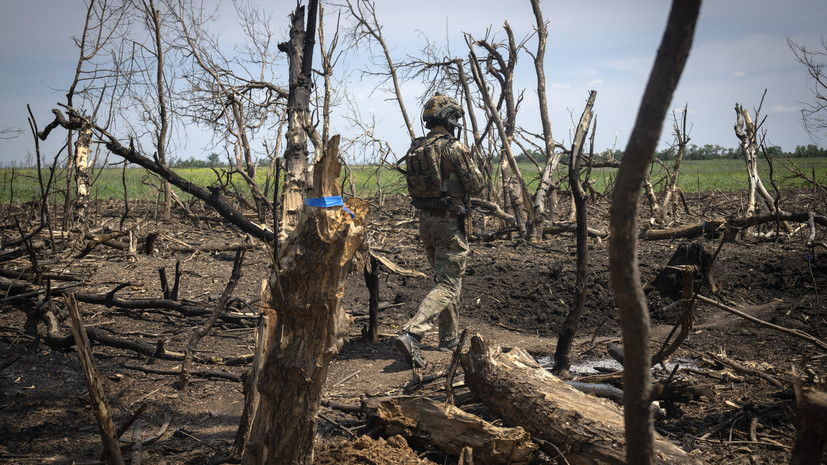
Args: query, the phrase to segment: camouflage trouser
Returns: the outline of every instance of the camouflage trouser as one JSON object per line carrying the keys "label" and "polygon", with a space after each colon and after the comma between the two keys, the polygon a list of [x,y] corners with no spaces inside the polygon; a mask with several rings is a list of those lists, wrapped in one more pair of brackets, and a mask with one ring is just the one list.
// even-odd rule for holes
{"label": "camouflage trouser", "polygon": [[466,236],[460,230],[457,218],[439,216],[424,210],[420,210],[420,235],[428,258],[434,269],[435,286],[421,303],[416,313],[405,326],[404,330],[421,337],[433,326],[436,319],[439,327],[439,341],[445,341],[457,338],[458,310],[462,276],[465,270],[469,248]]}

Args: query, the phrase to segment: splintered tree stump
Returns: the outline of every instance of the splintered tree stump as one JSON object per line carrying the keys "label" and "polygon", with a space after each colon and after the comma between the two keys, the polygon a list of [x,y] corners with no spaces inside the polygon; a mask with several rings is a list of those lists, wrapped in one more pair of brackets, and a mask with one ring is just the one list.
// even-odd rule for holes
{"label": "splintered tree stump", "polygon": [[[341,300],[353,257],[363,242],[368,203],[358,199],[348,199],[346,211],[341,205],[334,207],[304,206],[298,223],[277,255],[278,269],[273,272],[268,283],[270,294],[262,305],[267,312],[274,312],[276,317],[269,321],[257,373],[256,386],[259,398],[242,461],[245,465],[309,464],[313,463],[313,448],[316,431],[316,417],[330,361],[342,346],[351,320],[341,306]],[[315,166],[313,187],[307,198],[334,198],[341,195],[339,184],[340,166],[337,156],[339,138],[335,135],[328,144],[328,151]]]}
{"label": "splintered tree stump", "polygon": [[684,277],[683,268],[687,266],[692,266],[694,270],[693,277],[693,291],[697,292],[701,287],[705,287],[714,293],[718,288],[718,283],[714,273],[715,269],[711,254],[705,250],[701,243],[684,243],[679,245],[677,249],[666,265],[657,276],[653,282],[653,286],[662,296],[671,298],[675,300],[680,299],[682,294]]}
{"label": "splintered tree stump", "polygon": [[508,428],[496,426],[472,414],[463,411],[452,405],[417,396],[403,396],[390,398],[366,398],[362,404],[362,410],[385,428],[385,433],[389,436],[399,435],[437,448],[450,455],[460,456],[466,447],[470,447],[474,457],[481,463],[496,465],[501,464],[510,464],[514,465],[527,464],[531,461],[538,449],[537,443],[532,442],[530,434],[520,427]]}
{"label": "splintered tree stump", "polygon": [[[465,381],[473,394],[509,425],[519,425],[540,440],[540,445],[546,453],[555,456],[562,454],[569,464],[626,464],[623,411],[610,401],[594,397],[576,390],[543,368],[529,355],[518,347],[504,354],[499,347],[489,347],[480,335],[472,337],[470,351],[464,356],[462,362],[465,373]],[[691,456],[659,435],[655,435],[653,464],[702,464],[703,462]]]}

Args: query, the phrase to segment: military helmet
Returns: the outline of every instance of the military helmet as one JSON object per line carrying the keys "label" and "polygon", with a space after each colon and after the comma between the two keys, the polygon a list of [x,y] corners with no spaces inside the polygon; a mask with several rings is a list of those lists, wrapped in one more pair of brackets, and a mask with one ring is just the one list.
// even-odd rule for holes
{"label": "military helmet", "polygon": [[438,92],[426,102],[423,111],[422,118],[425,123],[436,123],[444,126],[461,127],[462,125],[460,121],[464,114],[463,110],[457,101],[441,93]]}

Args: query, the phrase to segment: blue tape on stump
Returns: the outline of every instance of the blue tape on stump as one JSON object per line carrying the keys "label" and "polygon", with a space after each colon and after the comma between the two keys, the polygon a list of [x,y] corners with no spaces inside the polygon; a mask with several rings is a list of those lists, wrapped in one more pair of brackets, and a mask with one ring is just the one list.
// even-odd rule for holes
{"label": "blue tape on stump", "polygon": [[323,208],[327,207],[342,206],[344,210],[350,214],[352,218],[355,218],[355,214],[348,209],[344,204],[343,200],[341,196],[329,196],[331,197],[308,198],[305,199],[305,205],[313,207],[318,207]]}

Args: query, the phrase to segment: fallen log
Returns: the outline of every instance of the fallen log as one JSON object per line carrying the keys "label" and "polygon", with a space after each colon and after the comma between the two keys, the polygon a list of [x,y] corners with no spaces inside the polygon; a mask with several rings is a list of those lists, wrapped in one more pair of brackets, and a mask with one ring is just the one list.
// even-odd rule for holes
{"label": "fallen log", "polygon": [[[462,359],[466,384],[473,394],[508,424],[521,426],[541,441],[541,448],[552,456],[561,455],[569,464],[626,464],[623,411],[608,400],[596,398],[578,391],[544,369],[522,349],[516,348],[504,354],[499,347],[490,347],[480,335],[472,337],[470,350]],[[653,464],[703,464],[700,460],[691,456],[659,435],[655,435]]]}
{"label": "fallen log", "polygon": [[723,231],[729,228],[743,229],[765,223],[778,221],[817,224],[827,227],[827,216],[810,212],[785,212],[767,212],[747,217],[705,221],[699,224],[666,229],[650,229],[641,231],[638,238],[642,240],[657,240],[693,237],[718,231]]}
{"label": "fallen log", "polygon": [[490,464],[529,464],[539,447],[531,439],[530,435],[521,427],[511,428],[498,427],[474,415],[467,413],[452,405],[417,396],[401,396],[390,398],[368,398],[363,400],[361,410],[384,427],[388,436],[398,435],[434,446],[447,454],[460,456],[465,447],[470,447],[473,452],[473,457],[481,463]]}

